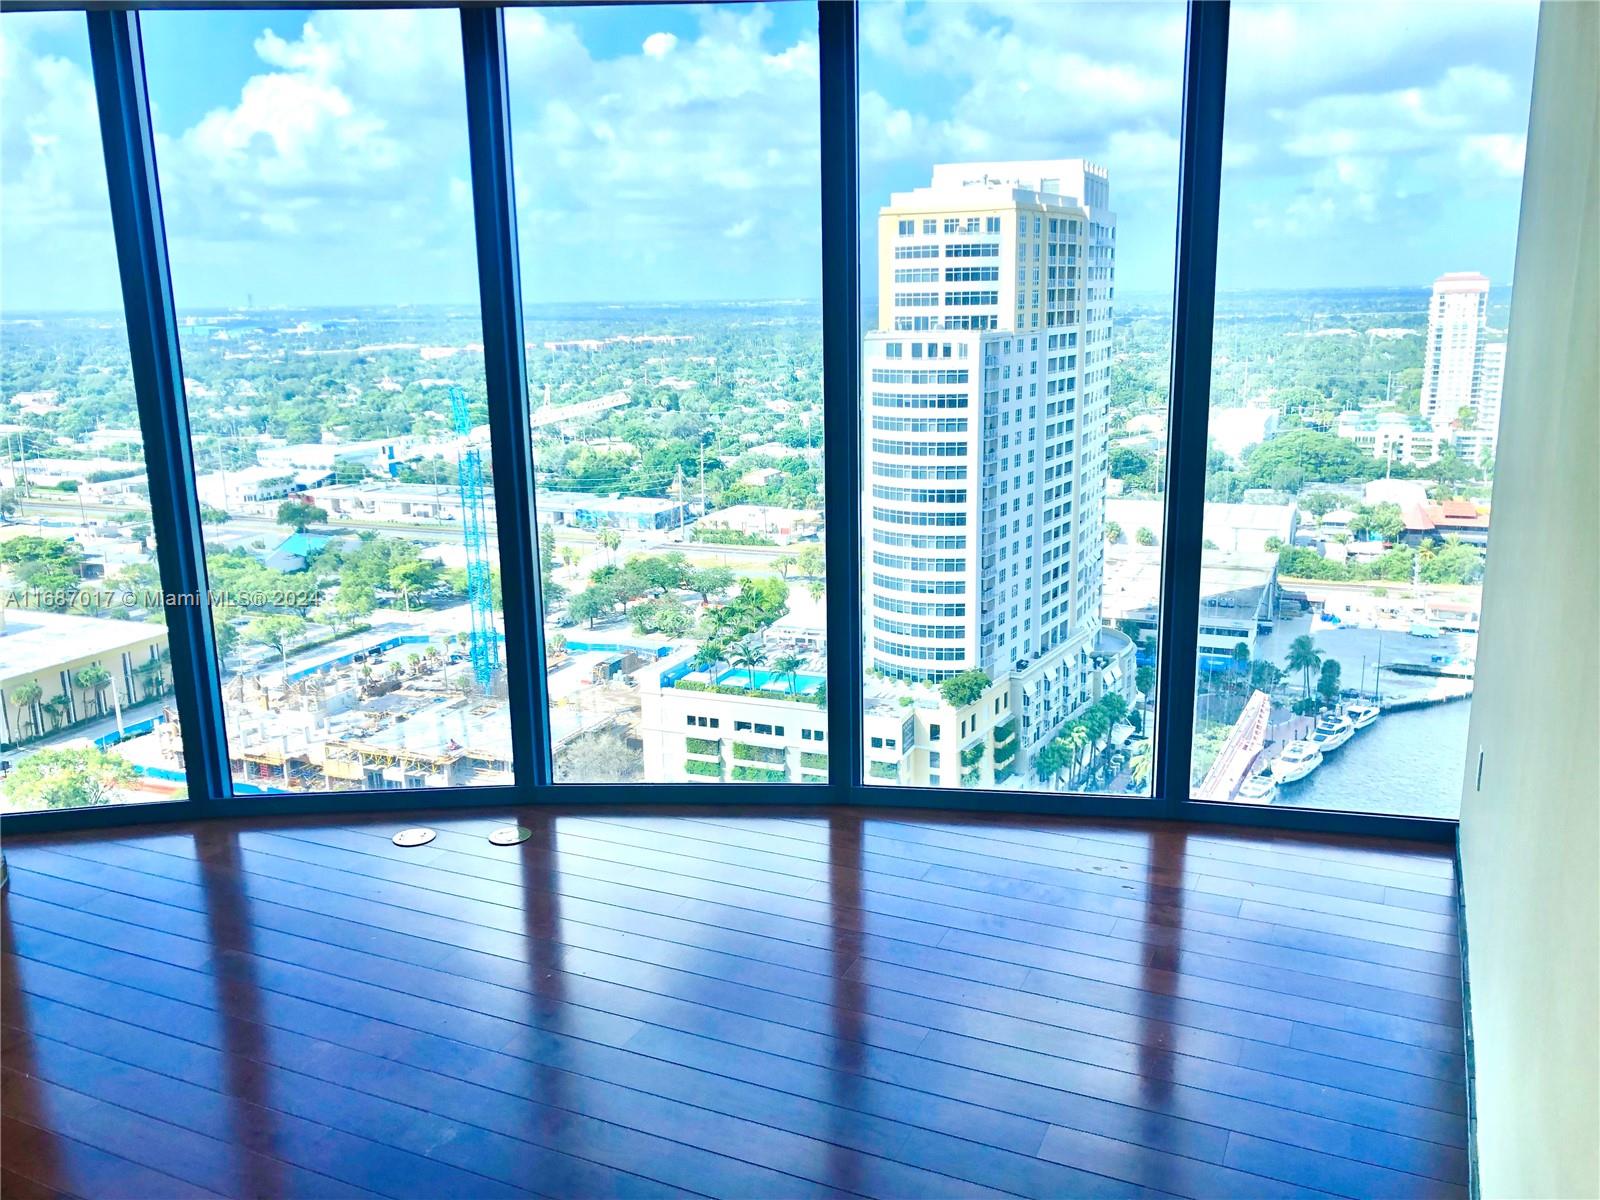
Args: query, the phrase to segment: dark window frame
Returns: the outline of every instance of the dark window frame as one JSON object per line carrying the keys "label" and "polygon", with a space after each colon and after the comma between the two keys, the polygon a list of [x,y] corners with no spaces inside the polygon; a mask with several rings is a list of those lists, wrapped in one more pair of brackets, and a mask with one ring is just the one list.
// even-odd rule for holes
{"label": "dark window frame", "polygon": [[[173,802],[8,814],[0,820],[6,834],[224,816],[593,805],[867,806],[1166,819],[1452,841],[1456,820],[1195,802],[1189,795],[1196,676],[1200,571],[1229,17],[1228,0],[1189,0],[1182,121],[1165,515],[1151,796],[964,790],[872,785],[865,781],[860,596],[846,581],[860,580],[862,465],[857,455],[862,353],[858,146],[858,12],[855,0],[819,0],[819,30],[824,402],[824,508],[838,536],[827,539],[829,651],[827,670],[830,765],[827,783],[739,784],[554,784],[543,663],[543,628],[524,350],[503,7],[457,5],[461,20],[473,196],[508,661],[531,665],[508,673],[515,784],[497,787],[235,795],[230,777],[212,629],[205,608],[186,605],[168,613],[172,665],[188,780],[188,798]],[[141,429],[144,437],[162,585],[169,593],[203,592],[204,556],[137,10],[191,6],[157,2],[80,6],[86,14]],[[333,0],[317,7],[382,8],[393,4]],[[7,12],[59,7],[23,0],[4,4]]]}

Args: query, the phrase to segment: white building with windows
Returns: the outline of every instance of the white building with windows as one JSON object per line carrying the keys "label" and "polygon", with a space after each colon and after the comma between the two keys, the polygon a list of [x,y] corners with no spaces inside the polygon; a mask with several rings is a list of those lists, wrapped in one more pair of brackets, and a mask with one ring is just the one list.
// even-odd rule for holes
{"label": "white building with windows", "polygon": [[1458,453],[1475,462],[1486,452],[1493,455],[1497,439],[1504,369],[1505,343],[1488,341],[1487,308],[1490,280],[1477,272],[1461,272],[1442,275],[1434,283],[1429,308],[1429,319],[1419,413],[1439,433],[1449,432]]}
{"label": "white building with windows", "polygon": [[879,217],[879,322],[864,345],[865,582],[868,668],[894,679],[934,682],[979,668],[1010,693],[998,712],[1020,716],[1023,752],[1034,749],[1092,697],[1093,654],[1100,628],[1115,230],[1106,171],[1082,160],[937,165],[929,186],[893,195]]}
{"label": "white building with windows", "polygon": [[1449,427],[1439,428],[1426,421],[1398,412],[1374,413],[1349,409],[1339,414],[1336,431],[1339,437],[1350,440],[1373,457],[1387,462],[1421,466],[1437,461],[1445,449],[1455,443]]}

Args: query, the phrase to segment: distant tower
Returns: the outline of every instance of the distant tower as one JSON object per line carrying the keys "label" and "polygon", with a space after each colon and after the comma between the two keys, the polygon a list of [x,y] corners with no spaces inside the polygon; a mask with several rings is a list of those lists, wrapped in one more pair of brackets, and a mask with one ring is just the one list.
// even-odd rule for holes
{"label": "distant tower", "polygon": [[[1462,455],[1474,460],[1486,448],[1492,455],[1497,436],[1505,344],[1487,341],[1487,303],[1490,281],[1480,273],[1463,272],[1441,275],[1434,283],[1429,308],[1429,319],[1419,413],[1439,432],[1451,432]],[[1461,414],[1470,409],[1470,423],[1462,423]]]}
{"label": "distant tower", "polygon": [[501,664],[498,637],[493,621],[492,578],[487,546],[482,463],[478,449],[468,441],[471,425],[467,401],[461,388],[453,386],[449,389],[454,431],[463,439],[458,474],[466,561],[467,591],[471,622],[469,655],[476,681],[481,689],[488,691]]}

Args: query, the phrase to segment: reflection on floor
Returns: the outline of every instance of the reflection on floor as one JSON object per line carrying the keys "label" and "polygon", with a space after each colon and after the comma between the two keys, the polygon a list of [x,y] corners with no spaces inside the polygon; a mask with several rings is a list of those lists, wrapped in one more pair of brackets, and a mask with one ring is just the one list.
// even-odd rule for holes
{"label": "reflection on floor", "polygon": [[396,821],[278,820],[9,840],[12,885],[4,900],[2,1190],[7,1197],[709,1195],[726,1196],[1464,1196],[1466,1135],[1452,860],[1442,848],[1171,826],[845,812],[739,815],[720,812],[519,814],[532,839],[500,848],[484,836],[504,819],[439,817],[435,842],[409,851],[390,844]]}

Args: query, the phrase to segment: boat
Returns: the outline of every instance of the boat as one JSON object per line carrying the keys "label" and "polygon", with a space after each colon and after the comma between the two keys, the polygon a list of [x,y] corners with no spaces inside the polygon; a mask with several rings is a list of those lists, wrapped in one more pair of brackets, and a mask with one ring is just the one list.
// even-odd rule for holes
{"label": "boat", "polygon": [[1270,773],[1262,772],[1248,777],[1241,783],[1236,794],[1236,800],[1243,803],[1262,804],[1271,804],[1277,795],[1277,786]]}
{"label": "boat", "polygon": [[1362,730],[1374,724],[1380,715],[1381,709],[1377,704],[1355,704],[1350,706],[1345,710],[1345,714],[1350,720],[1355,730]]}
{"label": "boat", "polygon": [[1271,763],[1271,771],[1274,781],[1279,785],[1299,781],[1313,772],[1323,761],[1323,751],[1311,741],[1297,740],[1290,743],[1280,755]]}
{"label": "boat", "polygon": [[1325,752],[1338,748],[1347,742],[1353,735],[1355,728],[1351,719],[1343,715],[1324,715],[1317,720],[1310,741]]}

